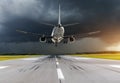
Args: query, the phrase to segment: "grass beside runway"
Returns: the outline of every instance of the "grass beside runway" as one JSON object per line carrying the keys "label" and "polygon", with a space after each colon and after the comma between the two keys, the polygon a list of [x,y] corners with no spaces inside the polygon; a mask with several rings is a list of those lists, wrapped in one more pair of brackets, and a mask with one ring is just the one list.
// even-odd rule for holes
{"label": "grass beside runway", "polygon": [[120,60],[120,53],[116,54],[76,54],[72,56],[77,56],[84,57],[93,58],[106,59],[116,60]]}
{"label": "grass beside runway", "polygon": [[7,60],[17,59],[26,58],[31,58],[39,55],[0,55],[0,61]]}

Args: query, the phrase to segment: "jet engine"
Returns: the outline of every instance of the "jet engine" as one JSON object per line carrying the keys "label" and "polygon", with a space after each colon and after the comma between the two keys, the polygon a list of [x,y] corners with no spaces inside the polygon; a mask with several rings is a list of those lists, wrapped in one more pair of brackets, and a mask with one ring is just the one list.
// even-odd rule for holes
{"label": "jet engine", "polygon": [[63,42],[65,44],[70,43],[75,41],[75,39],[72,35],[71,37],[65,38]]}
{"label": "jet engine", "polygon": [[69,39],[70,42],[74,42],[75,40],[75,39],[72,35]]}
{"label": "jet engine", "polygon": [[44,37],[40,37],[39,41],[40,39],[40,42],[46,42],[47,39]]}

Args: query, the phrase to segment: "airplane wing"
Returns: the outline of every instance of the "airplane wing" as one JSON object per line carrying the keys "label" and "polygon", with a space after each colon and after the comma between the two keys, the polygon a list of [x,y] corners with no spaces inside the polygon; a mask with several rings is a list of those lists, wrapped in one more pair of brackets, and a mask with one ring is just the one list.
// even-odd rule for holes
{"label": "airplane wing", "polygon": [[29,32],[20,30],[15,30],[18,32],[25,34],[29,34],[35,36],[48,38],[52,38],[52,36],[43,35],[38,33]]}
{"label": "airplane wing", "polygon": [[55,25],[49,23],[45,23],[41,22],[39,23],[41,24],[54,27]]}
{"label": "airplane wing", "polygon": [[41,34],[29,32],[20,30],[15,30],[18,32],[25,34],[30,34],[36,36],[43,36]]}
{"label": "airplane wing", "polygon": [[75,37],[73,38],[78,39],[91,36],[97,34],[101,32],[102,31],[93,31],[95,32],[91,32],[80,34],[70,35],[68,36],[64,36],[64,38]]}
{"label": "airplane wing", "polygon": [[80,34],[75,35],[74,37],[80,39],[78,38],[82,38],[92,36],[96,34],[100,33],[100,31],[93,31],[95,32],[91,32]]}
{"label": "airplane wing", "polygon": [[73,24],[68,24],[62,25],[65,27],[67,27],[77,25],[81,23],[71,23]]}

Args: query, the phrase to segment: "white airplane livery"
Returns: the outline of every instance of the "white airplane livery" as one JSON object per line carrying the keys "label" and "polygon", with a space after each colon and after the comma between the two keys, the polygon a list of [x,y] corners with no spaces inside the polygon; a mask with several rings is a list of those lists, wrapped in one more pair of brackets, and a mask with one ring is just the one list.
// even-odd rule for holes
{"label": "white airplane livery", "polygon": [[58,25],[56,26],[54,26],[51,36],[52,36],[52,40],[57,46],[57,43],[60,43],[63,39],[65,31],[64,28],[61,23],[61,13],[60,9],[61,11],[60,2],[59,4],[59,10],[58,21]]}
{"label": "white airplane livery", "polygon": [[75,41],[75,39],[76,37],[74,36],[80,36],[80,38],[86,37],[86,36],[98,33],[101,31],[98,31],[86,33],[85,34],[81,36],[80,34],[78,35],[65,36],[65,31],[64,27],[72,26],[80,23],[75,23],[63,25],[61,23],[61,7],[59,2],[59,9],[58,20],[58,24],[56,25],[45,23],[40,23],[42,24],[50,26],[53,26],[54,27],[50,36],[43,35],[35,33],[23,31],[21,30],[16,30],[16,31],[26,34],[30,34],[35,35],[40,37],[39,41],[40,39],[40,42],[49,43],[54,43],[56,47],[57,45],[58,47],[58,43],[60,43],[67,44],[67,43]]}

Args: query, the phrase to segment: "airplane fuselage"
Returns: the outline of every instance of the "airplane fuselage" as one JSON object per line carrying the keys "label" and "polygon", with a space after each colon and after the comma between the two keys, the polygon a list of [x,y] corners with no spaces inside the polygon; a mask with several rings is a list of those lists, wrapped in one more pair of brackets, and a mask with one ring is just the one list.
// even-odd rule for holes
{"label": "airplane fuselage", "polygon": [[59,24],[53,28],[51,36],[53,37],[52,40],[52,42],[56,43],[56,44],[61,42],[63,39],[65,31],[63,26],[60,24]]}

